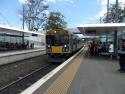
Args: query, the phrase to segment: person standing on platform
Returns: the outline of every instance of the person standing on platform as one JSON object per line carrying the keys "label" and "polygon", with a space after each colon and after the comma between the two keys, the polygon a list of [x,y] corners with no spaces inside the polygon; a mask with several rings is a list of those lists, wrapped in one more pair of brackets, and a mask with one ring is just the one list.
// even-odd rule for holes
{"label": "person standing on platform", "polygon": [[120,58],[119,59],[119,63],[120,69],[118,70],[122,73],[125,72],[125,39],[122,38],[121,41],[120,45],[121,44],[119,51],[118,49],[118,54]]}
{"label": "person standing on platform", "polygon": [[26,44],[26,48],[29,48],[29,41],[27,40]]}
{"label": "person standing on platform", "polygon": [[90,49],[90,55],[93,56],[95,55],[95,45],[96,47],[95,42],[94,40],[91,44]]}
{"label": "person standing on platform", "polygon": [[98,47],[98,54],[100,57],[102,50],[102,42],[99,42]]}
{"label": "person standing on platform", "polygon": [[110,42],[109,48],[110,58],[112,59],[113,54],[114,50],[114,47],[112,42]]}

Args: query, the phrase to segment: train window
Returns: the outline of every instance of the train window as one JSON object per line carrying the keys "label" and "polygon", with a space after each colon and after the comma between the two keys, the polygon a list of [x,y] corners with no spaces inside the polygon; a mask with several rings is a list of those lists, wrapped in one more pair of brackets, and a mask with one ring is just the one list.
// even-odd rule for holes
{"label": "train window", "polygon": [[69,39],[68,35],[63,35],[62,38],[62,44],[68,44],[69,43]]}
{"label": "train window", "polygon": [[66,35],[55,35],[55,39],[54,43],[60,45],[66,44],[69,43],[69,37]]}
{"label": "train window", "polygon": [[54,36],[52,35],[47,35],[46,38],[46,43],[48,44],[52,44],[53,46],[54,40]]}
{"label": "train window", "polygon": [[48,44],[55,45],[59,45],[57,46],[69,43],[69,39],[68,35],[47,35],[46,38],[46,43]]}

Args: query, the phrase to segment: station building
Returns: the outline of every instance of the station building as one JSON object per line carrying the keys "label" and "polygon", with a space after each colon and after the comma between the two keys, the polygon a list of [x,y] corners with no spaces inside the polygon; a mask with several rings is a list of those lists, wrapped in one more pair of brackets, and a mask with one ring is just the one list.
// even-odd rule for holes
{"label": "station building", "polygon": [[45,35],[41,33],[30,31],[19,29],[13,27],[2,25],[0,25],[0,50],[3,50],[1,51],[6,50],[20,49],[33,48],[40,48],[44,46],[45,46]]}

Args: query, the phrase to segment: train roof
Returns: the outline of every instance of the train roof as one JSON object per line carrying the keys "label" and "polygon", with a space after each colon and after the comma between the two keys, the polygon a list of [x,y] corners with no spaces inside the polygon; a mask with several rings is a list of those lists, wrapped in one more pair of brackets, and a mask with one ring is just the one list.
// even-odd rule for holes
{"label": "train roof", "polygon": [[[23,33],[24,32],[24,33],[28,33],[29,34],[45,35],[41,33],[38,33],[38,32],[28,31],[28,30],[19,29],[19,28],[11,27],[6,25],[0,25],[0,29],[2,29],[5,30],[9,32],[10,31],[11,32],[15,31],[15,32],[20,32],[21,33],[22,32]],[[9,30],[9,31],[8,30]]]}
{"label": "train roof", "polygon": [[48,30],[46,34],[73,34],[73,33],[65,29],[55,29],[51,30]]}

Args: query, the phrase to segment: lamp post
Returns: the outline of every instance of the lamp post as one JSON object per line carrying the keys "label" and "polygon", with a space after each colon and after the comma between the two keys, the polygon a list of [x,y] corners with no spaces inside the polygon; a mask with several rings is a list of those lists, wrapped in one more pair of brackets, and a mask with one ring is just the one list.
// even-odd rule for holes
{"label": "lamp post", "polygon": [[[106,23],[109,23],[109,0],[107,0],[107,12],[106,19]],[[106,43],[108,43],[108,34],[106,34]]]}
{"label": "lamp post", "polygon": [[23,7],[23,16],[22,14],[23,18],[22,27],[24,30],[24,4]]}
{"label": "lamp post", "polygon": [[47,31],[47,24],[48,18],[46,17],[45,29],[46,33]]}
{"label": "lamp post", "polygon": [[[114,52],[117,57],[117,31],[118,33],[117,28],[114,32]],[[118,11],[118,0],[116,0],[116,10],[115,19],[115,23],[118,23],[118,14],[119,16]]]}
{"label": "lamp post", "polygon": [[115,21],[117,24],[118,20],[118,0],[116,0],[116,10]]}
{"label": "lamp post", "polygon": [[[23,31],[24,29],[24,3],[23,5],[23,13],[22,17],[23,15],[22,19],[23,17],[22,25]],[[24,45],[24,31],[22,34],[22,42]]]}
{"label": "lamp post", "polygon": [[107,12],[106,21],[108,24],[109,20],[109,0],[107,0]]}

